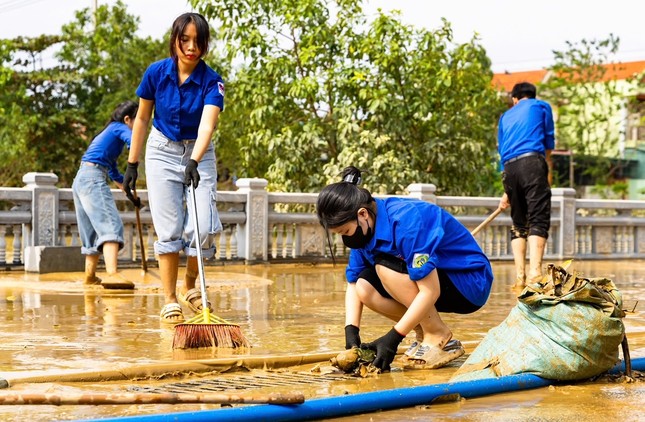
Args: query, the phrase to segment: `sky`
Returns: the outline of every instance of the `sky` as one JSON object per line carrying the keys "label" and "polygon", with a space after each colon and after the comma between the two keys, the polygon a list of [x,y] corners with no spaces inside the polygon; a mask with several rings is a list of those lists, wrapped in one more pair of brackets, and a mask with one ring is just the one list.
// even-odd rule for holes
{"label": "sky", "polygon": [[[440,28],[442,16],[451,23],[456,43],[468,42],[476,33],[491,59],[494,72],[533,70],[544,68],[553,63],[553,50],[565,51],[567,41],[575,43],[583,39],[592,40],[607,39],[610,33],[620,38],[620,50],[614,59],[625,62],[645,60],[645,0],[614,0],[607,2],[588,0],[415,0],[366,0],[364,9],[369,16],[373,16],[379,8],[385,11],[401,10],[401,18],[404,23],[429,29]],[[0,0],[0,39],[47,34],[59,34],[62,25],[74,21],[74,12],[84,8],[91,8],[96,4],[113,4],[116,0]],[[192,10],[185,0],[127,0],[126,4],[129,13],[140,18],[139,36],[161,37],[170,27],[175,17],[184,12]]]}

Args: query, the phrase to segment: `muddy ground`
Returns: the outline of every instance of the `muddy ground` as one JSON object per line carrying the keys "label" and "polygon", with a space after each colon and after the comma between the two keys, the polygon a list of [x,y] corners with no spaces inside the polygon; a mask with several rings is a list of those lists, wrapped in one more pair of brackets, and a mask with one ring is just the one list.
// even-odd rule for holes
{"label": "muddy ground", "polygon": [[[434,370],[403,370],[395,364],[392,372],[369,378],[318,376],[311,372],[316,362],[301,363],[304,356],[322,356],[322,363],[344,347],[344,275],[343,266],[291,264],[207,266],[208,293],[218,315],[238,325],[254,347],[241,350],[172,350],[174,328],[161,324],[158,315],[163,301],[156,267],[143,274],[137,267],[123,270],[125,275],[137,284],[135,291],[110,291],[82,285],[83,273],[29,274],[17,270],[0,272],[0,377],[11,385],[0,393],[46,393],[67,397],[89,392],[131,393],[168,391],[171,385],[179,392],[193,392],[186,382],[217,383],[220,390],[257,394],[301,391],[308,399],[446,382],[492,327],[501,323],[515,305],[518,292],[509,288],[514,278],[512,263],[493,263],[496,279],[490,299],[480,311],[471,315],[441,315],[466,348],[467,355],[445,368]],[[544,388],[459,400],[343,418],[337,420],[410,420],[475,421],[506,420],[515,421],[644,420],[645,382],[626,383],[624,379],[604,378],[592,381],[571,383]],[[612,278],[623,294],[626,310],[635,310],[624,319],[632,357],[645,357],[645,261],[574,261],[573,268],[587,276]],[[129,405],[0,405],[0,421],[29,420],[75,420],[220,408],[218,404]],[[361,335],[364,340],[372,340],[386,333],[392,323],[366,310]],[[307,374],[295,383],[290,374]]]}

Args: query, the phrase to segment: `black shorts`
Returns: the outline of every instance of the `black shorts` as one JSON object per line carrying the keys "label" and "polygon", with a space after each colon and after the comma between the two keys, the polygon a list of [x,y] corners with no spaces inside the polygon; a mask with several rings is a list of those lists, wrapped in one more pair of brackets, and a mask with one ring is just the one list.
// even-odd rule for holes
{"label": "black shorts", "polygon": [[[435,306],[438,312],[450,313],[467,314],[475,312],[482,307],[473,304],[458,290],[445,272],[441,269],[437,269],[440,287],[440,294]],[[389,299],[393,299],[391,295],[386,291],[376,271],[375,267],[368,267],[359,274],[359,278],[364,279],[373,286],[378,293],[382,296]],[[404,261],[398,258],[388,255],[378,255],[375,260],[375,265],[382,265],[399,273],[408,274],[407,267]]]}
{"label": "black shorts", "polygon": [[504,171],[502,175],[502,180],[505,192],[508,196],[511,205],[510,209],[513,226],[511,232],[511,238],[527,238],[527,236],[536,235],[544,238],[548,238],[550,226],[551,202],[551,190],[548,180],[548,167],[545,157],[540,154],[523,158],[504,165]]}

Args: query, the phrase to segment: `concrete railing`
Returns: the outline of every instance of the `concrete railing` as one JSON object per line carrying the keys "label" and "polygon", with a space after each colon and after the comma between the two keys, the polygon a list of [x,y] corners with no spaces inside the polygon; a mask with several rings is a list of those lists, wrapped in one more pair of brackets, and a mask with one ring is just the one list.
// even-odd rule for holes
{"label": "concrete railing", "polygon": [[[217,192],[217,206],[224,229],[214,240],[218,250],[214,261],[268,262],[302,260],[330,260],[328,240],[315,215],[316,193],[279,193],[266,191],[267,181],[263,179],[241,179],[236,182],[238,190]],[[552,192],[552,222],[546,255],[547,259],[645,258],[645,201],[603,200],[576,199],[574,189],[554,188]],[[0,188],[0,264],[7,266],[23,264],[26,250],[36,247],[80,246],[71,188],[56,188],[57,176],[51,173],[29,173],[23,177],[24,188]],[[449,211],[471,231],[497,208],[500,198],[435,196],[436,186],[429,184],[410,184],[404,197],[416,198],[435,203]],[[511,223],[509,213],[504,213],[494,220],[475,237],[491,260],[512,260],[509,230]],[[122,191],[112,190],[125,226],[126,245],[120,253],[120,260],[137,262],[141,259],[142,253],[138,239],[134,210]],[[147,191],[141,189],[138,193],[144,205],[140,213],[144,236],[144,254],[147,260],[153,260],[155,233],[147,207]],[[339,236],[331,236],[330,241],[336,257],[342,259],[348,253]]]}

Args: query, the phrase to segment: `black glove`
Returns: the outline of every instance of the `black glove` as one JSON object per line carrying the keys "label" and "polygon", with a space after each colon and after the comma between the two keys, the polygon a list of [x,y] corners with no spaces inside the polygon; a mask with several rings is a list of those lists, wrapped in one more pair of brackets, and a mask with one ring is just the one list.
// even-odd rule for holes
{"label": "black glove", "polygon": [[185,169],[184,181],[183,182],[185,186],[190,186],[192,180],[193,188],[197,189],[200,179],[199,173],[197,170],[198,164],[196,160],[190,159]]}
{"label": "black glove", "polygon": [[137,195],[136,198],[132,192],[126,192],[126,195],[136,208],[141,208],[141,201],[139,197]]}
{"label": "black glove", "polygon": [[398,346],[405,337],[392,328],[387,334],[372,342],[360,345],[360,348],[376,351],[376,355],[375,359],[372,363],[372,365],[380,369],[384,372],[390,371],[390,365],[396,355]]}
{"label": "black glove", "polygon": [[350,349],[354,347],[359,347],[361,343],[359,332],[359,328],[355,326],[350,324],[350,325],[345,326],[345,337],[346,343],[345,348]]}
{"label": "black glove", "polygon": [[132,190],[136,189],[136,183],[138,176],[138,168],[139,162],[133,163],[128,162],[126,170],[124,176],[123,185],[124,191],[128,199],[137,207],[141,207],[141,203],[139,198],[135,198],[133,194],[132,195]]}

